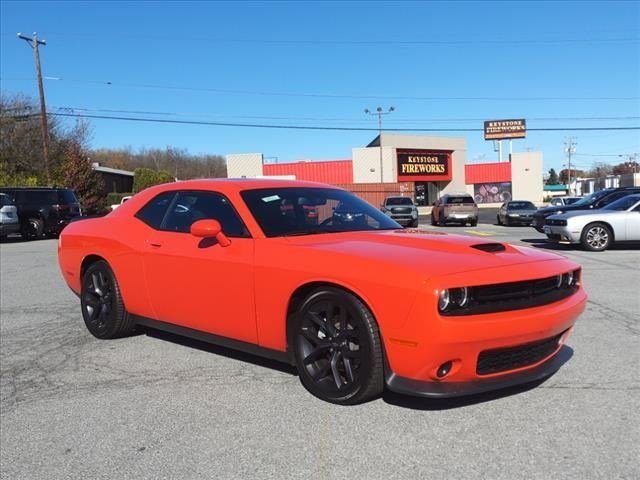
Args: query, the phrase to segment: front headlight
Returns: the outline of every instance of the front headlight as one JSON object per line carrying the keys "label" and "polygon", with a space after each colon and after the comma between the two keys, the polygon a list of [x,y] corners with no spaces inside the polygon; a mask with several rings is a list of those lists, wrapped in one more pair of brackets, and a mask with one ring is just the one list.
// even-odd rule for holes
{"label": "front headlight", "polygon": [[448,289],[444,289],[440,291],[438,303],[438,307],[440,311],[445,311],[448,307],[450,303],[450,296],[449,291]]}
{"label": "front headlight", "polygon": [[470,290],[466,287],[459,287],[461,288],[446,289],[440,290],[438,301],[438,307],[439,311],[444,312],[454,309],[463,308],[469,305],[471,299]]}

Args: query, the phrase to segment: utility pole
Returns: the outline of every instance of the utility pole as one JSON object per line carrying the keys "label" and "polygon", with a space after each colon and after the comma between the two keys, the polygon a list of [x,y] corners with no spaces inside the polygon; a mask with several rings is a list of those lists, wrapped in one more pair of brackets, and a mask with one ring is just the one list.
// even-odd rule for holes
{"label": "utility pole", "polygon": [[28,37],[20,33],[16,34],[18,38],[26,41],[32,48],[34,53],[39,91],[42,130],[43,148],[43,153],[45,173],[47,184],[50,184],[49,151],[49,141],[46,109],[44,91],[42,78],[39,51],[39,45],[46,45],[46,41],[37,39],[37,33],[34,32],[32,37]]}
{"label": "utility pole", "polygon": [[395,111],[395,107],[390,106],[386,112],[383,111],[382,107],[378,106],[375,112],[370,111],[369,109],[365,109],[363,113],[370,115],[378,115],[379,144],[380,158],[380,183],[384,183],[383,176],[383,159],[381,135],[382,131],[382,116],[387,115]]}
{"label": "utility pole", "polygon": [[564,140],[565,148],[564,150],[567,155],[568,161],[568,191],[569,195],[573,194],[571,193],[571,162],[572,154],[575,153],[575,146],[577,145],[576,138],[572,136],[568,136],[570,137],[565,137],[565,142]]}

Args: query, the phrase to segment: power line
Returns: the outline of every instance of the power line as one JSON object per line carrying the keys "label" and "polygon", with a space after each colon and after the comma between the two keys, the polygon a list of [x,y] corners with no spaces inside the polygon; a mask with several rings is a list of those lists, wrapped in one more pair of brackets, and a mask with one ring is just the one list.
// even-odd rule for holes
{"label": "power line", "polygon": [[[203,92],[217,94],[275,96],[303,98],[323,98],[368,100],[366,99],[381,100],[443,101],[622,101],[639,100],[640,96],[619,96],[569,97],[506,97],[484,96],[419,96],[397,95],[364,95],[305,92],[285,92],[225,89],[202,87],[181,86],[140,83],[122,83],[106,80],[95,80],[67,79],[63,77],[56,77],[56,81],[73,84],[97,85],[101,86],[165,90]],[[28,80],[25,78],[13,78],[17,80]],[[0,80],[10,80],[6,77]]]}
{"label": "power line", "polygon": [[[345,131],[378,131],[378,128],[363,127],[328,126],[310,125],[288,125],[245,123],[221,122],[152,118],[108,115],[50,112],[50,115],[61,117],[82,118],[139,122],[171,124],[213,126],[258,128],[304,130]],[[630,127],[550,127],[528,128],[528,131],[581,131],[640,130],[640,126],[632,126]],[[404,128],[387,128],[386,131],[452,132],[482,132],[483,128],[428,128],[406,127]],[[37,115],[30,114],[26,115],[17,115],[12,117],[19,119],[32,117]]]}
{"label": "power line", "polygon": [[[154,40],[174,42],[180,41],[193,42],[231,43],[241,44],[304,45],[341,45],[364,46],[419,46],[423,45],[436,46],[479,45],[519,45],[534,44],[546,45],[579,43],[615,43],[640,42],[640,37],[625,37],[603,38],[590,37],[574,38],[541,38],[542,34],[537,38],[483,38],[456,40],[427,40],[417,39],[401,40],[389,39],[367,40],[288,38],[210,37],[196,36],[177,36],[121,34],[118,38]],[[47,32],[50,36],[74,38],[104,38],[104,36],[87,33],[55,32]]]}

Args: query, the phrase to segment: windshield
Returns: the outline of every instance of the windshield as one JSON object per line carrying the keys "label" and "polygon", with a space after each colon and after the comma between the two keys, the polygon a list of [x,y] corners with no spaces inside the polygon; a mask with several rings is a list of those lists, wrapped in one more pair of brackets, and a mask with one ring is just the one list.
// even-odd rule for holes
{"label": "windshield", "polygon": [[413,204],[410,198],[406,197],[392,197],[386,199],[386,205],[390,206],[405,205],[411,206]]}
{"label": "windshield", "polygon": [[522,201],[518,202],[510,202],[508,205],[508,209],[511,210],[531,210],[536,209],[536,208],[532,202],[525,201]]}
{"label": "windshield", "polygon": [[347,191],[327,188],[297,188],[271,188],[242,191],[241,195],[263,232],[268,237],[317,234],[356,231],[397,229],[402,227],[368,203]]}
{"label": "windshield", "polygon": [[604,210],[626,211],[640,201],[640,196],[636,195],[629,195],[631,196],[626,196],[602,208]]}
{"label": "windshield", "polygon": [[602,191],[595,192],[585,197],[574,203],[572,204],[575,205],[588,205],[593,203],[608,193],[608,191],[604,190],[600,190]]}

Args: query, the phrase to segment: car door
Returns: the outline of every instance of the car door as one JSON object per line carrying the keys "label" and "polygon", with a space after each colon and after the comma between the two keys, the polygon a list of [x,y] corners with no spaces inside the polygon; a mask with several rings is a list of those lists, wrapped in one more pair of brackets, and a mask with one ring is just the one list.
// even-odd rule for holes
{"label": "car door", "polygon": [[[254,242],[244,224],[228,199],[217,192],[186,190],[177,192],[172,198],[160,225],[150,228],[144,258],[145,275],[149,299],[153,307],[156,319],[189,328],[252,343],[257,343],[254,300]],[[199,238],[190,234],[191,224],[200,219],[216,219],[221,223],[222,231],[231,239],[231,245],[223,247],[211,238]]]}
{"label": "car door", "polygon": [[626,213],[626,217],[625,221],[626,225],[626,241],[640,241],[640,202],[632,209]]}

